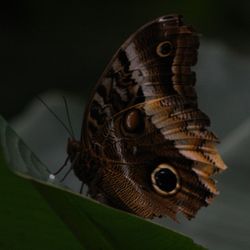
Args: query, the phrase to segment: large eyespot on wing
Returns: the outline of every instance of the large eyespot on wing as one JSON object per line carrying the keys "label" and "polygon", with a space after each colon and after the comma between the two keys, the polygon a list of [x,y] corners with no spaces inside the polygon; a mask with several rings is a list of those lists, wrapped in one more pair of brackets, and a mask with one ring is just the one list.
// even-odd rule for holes
{"label": "large eyespot on wing", "polygon": [[[150,166],[142,165],[126,164],[122,165],[118,163],[103,169],[103,175],[100,184],[107,200],[109,200],[112,206],[125,210],[146,218],[151,218],[155,217],[168,216],[175,220],[178,213],[182,212],[188,219],[193,218],[201,206],[207,206],[214,195],[209,188],[201,183],[196,174],[192,171],[190,171],[191,161],[183,162],[184,163],[176,162],[173,164],[163,162],[156,165],[155,169],[148,173]],[[209,185],[214,186],[213,181]]]}
{"label": "large eyespot on wing", "polygon": [[151,174],[151,179],[152,185],[156,192],[160,194],[161,195],[166,196],[175,194],[179,190],[180,186],[180,179],[178,174],[176,170],[171,166],[165,163],[162,163],[153,170]]}

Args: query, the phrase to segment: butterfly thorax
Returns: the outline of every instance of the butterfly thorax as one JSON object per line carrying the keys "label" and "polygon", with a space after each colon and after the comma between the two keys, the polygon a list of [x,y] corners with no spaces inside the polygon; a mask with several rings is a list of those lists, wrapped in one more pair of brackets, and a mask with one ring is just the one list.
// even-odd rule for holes
{"label": "butterfly thorax", "polygon": [[67,153],[71,162],[72,162],[76,159],[77,155],[81,152],[82,148],[81,150],[81,145],[80,141],[78,141],[74,139],[68,138],[67,151]]}
{"label": "butterfly thorax", "polygon": [[68,141],[67,147],[67,151],[71,165],[76,175],[79,179],[80,180],[85,183],[88,184],[93,181],[93,180],[97,175],[97,171],[98,169],[96,160],[92,157],[90,152],[81,142],[74,139],[69,138]]}

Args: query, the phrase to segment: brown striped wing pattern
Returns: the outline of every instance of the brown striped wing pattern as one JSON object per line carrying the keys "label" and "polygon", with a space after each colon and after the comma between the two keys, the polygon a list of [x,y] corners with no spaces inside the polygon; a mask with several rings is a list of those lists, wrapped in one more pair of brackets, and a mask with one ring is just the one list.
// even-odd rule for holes
{"label": "brown striped wing pattern", "polygon": [[209,117],[198,108],[197,97],[195,89],[195,74],[190,68],[196,63],[199,44],[198,36],[192,27],[183,23],[181,16],[173,14],[159,18],[143,26],[126,41],[113,57],[94,89],[85,113],[82,130],[81,142],[69,141],[69,152],[75,173],[82,182],[88,185],[90,196],[112,206],[146,218],[168,216],[175,220],[177,213],[181,212],[189,219],[195,216],[200,207],[207,206],[218,193],[215,182],[212,178],[213,175],[227,169],[216,148],[218,140],[214,134],[207,129],[210,124]]}

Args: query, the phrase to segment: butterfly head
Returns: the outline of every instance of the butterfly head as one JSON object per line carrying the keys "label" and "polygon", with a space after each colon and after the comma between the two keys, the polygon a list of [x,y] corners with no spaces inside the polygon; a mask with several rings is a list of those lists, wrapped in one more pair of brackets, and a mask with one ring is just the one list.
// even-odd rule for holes
{"label": "butterfly head", "polygon": [[80,142],[74,139],[70,138],[68,138],[67,151],[68,156],[69,154],[69,158],[71,162],[75,159],[76,159],[77,155],[80,153],[82,148]]}

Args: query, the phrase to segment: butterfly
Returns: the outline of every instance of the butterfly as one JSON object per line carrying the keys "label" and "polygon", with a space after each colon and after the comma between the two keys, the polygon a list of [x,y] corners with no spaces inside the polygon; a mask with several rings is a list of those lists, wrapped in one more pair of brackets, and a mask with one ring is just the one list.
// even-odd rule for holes
{"label": "butterfly", "polygon": [[85,112],[80,140],[69,139],[67,151],[75,174],[82,182],[88,186],[88,193],[92,198],[116,208],[121,209],[145,218],[167,216],[175,220],[178,213],[182,213],[189,219],[193,218],[199,209],[203,206],[207,206],[218,193],[215,182],[212,178],[213,175],[227,169],[216,148],[219,139],[206,128],[210,125],[209,117],[198,108],[197,95],[195,89],[196,76],[190,67],[196,64],[199,44],[199,38],[192,26],[184,24],[180,15],[173,14],[161,17],[143,26],[126,40],[115,54],[98,81],[93,90]]}

